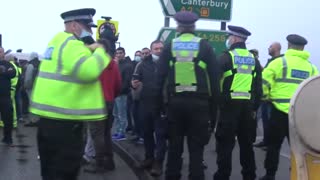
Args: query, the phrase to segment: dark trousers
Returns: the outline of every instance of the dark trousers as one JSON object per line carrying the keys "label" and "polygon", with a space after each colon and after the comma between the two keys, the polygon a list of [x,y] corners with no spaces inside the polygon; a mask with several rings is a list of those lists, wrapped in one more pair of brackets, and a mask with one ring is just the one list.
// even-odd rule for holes
{"label": "dark trousers", "polygon": [[285,137],[287,137],[289,142],[288,119],[288,114],[278,110],[272,104],[270,121],[269,126],[271,130],[272,128],[272,133],[268,133],[267,144],[267,152],[265,162],[265,167],[268,175],[275,175],[278,168],[281,146]]}
{"label": "dark trousers", "polygon": [[143,130],[143,122],[142,115],[144,111],[141,107],[140,109],[140,101],[138,100],[134,100],[133,102],[133,106],[132,111],[134,122],[135,126],[134,124],[134,129],[135,133],[138,137],[142,138],[144,133]]}
{"label": "dark trousers", "polygon": [[16,107],[16,111],[17,119],[19,120],[22,116],[22,103],[21,94],[21,90],[17,90],[15,95]]}
{"label": "dark trousers", "polygon": [[167,180],[177,180],[181,178],[181,170],[183,161],[182,156],[184,149],[184,137],[187,136],[187,141],[189,153],[189,180],[204,180],[205,176],[204,177],[203,160],[204,146],[206,145],[210,137],[209,126],[211,119],[210,111],[209,100],[205,99],[201,99],[194,97],[184,97],[171,97],[169,101],[168,112],[168,120],[169,124],[168,133],[169,140],[168,153],[165,176]]}
{"label": "dark trousers", "polygon": [[160,108],[156,107],[155,106],[156,103],[151,101],[147,102],[141,101],[141,108],[143,111],[142,115],[143,123],[144,134],[145,158],[148,159],[154,159],[162,163],[164,161],[167,145],[166,140],[167,124],[167,120],[162,118],[161,119],[161,115]]}
{"label": "dark trousers", "polygon": [[25,89],[22,89],[21,92],[22,108],[22,115],[28,115],[29,113],[29,98],[27,93]]}
{"label": "dark trousers", "polygon": [[267,142],[268,133],[269,129],[269,125],[271,109],[272,104],[269,102],[263,102],[261,105],[261,115],[263,126],[263,142]]}
{"label": "dark trousers", "polygon": [[0,97],[0,109],[1,119],[3,122],[4,126],[3,135],[3,139],[5,142],[12,143],[12,138],[13,120],[13,107],[12,102],[10,96],[8,97]]}
{"label": "dark trousers", "polygon": [[127,97],[127,117],[128,123],[127,130],[132,130],[134,129],[133,120],[133,101],[131,93],[129,93]]}
{"label": "dark trousers", "polygon": [[112,125],[114,120],[113,113],[112,115],[114,103],[112,102],[108,102],[106,103],[108,115],[107,121],[106,119],[105,124],[105,138],[106,152],[105,150],[106,155],[109,160],[113,160],[113,155],[112,142],[111,133]]}
{"label": "dark trousers", "polygon": [[68,120],[70,121],[57,120],[42,118],[40,118],[37,137],[38,143],[38,147],[40,158],[42,180],[77,180],[84,148],[83,145],[83,122]]}
{"label": "dark trousers", "polygon": [[96,154],[95,158],[96,160],[96,165],[102,167],[104,166],[106,154],[107,149],[105,141],[105,131],[106,121],[108,120],[101,120],[103,121],[98,121],[88,122],[88,126],[89,130],[92,140],[93,144]]}
{"label": "dark trousers", "polygon": [[253,147],[253,143],[256,137],[256,121],[253,115],[252,104],[248,101],[239,100],[235,100],[228,103],[221,107],[220,118],[217,125],[216,135],[216,141],[217,161],[218,169],[214,176],[214,180],[228,180],[231,174],[232,166],[232,152],[235,145],[235,137],[237,136],[238,141],[240,148],[240,163],[242,167],[242,173],[243,179],[250,180],[254,180],[256,176],[255,172],[256,168]]}

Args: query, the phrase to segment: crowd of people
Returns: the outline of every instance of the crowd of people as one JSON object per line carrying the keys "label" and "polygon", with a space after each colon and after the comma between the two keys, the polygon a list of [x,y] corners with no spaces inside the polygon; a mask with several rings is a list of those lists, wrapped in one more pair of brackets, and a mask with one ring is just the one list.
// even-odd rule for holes
{"label": "crowd of people", "polygon": [[[0,50],[0,59],[2,60],[3,66],[8,69],[7,73],[4,73],[2,81],[5,82],[4,89],[1,98],[7,106],[2,108],[10,108],[3,111],[2,121],[0,121],[0,127],[2,127],[9,122],[13,121],[13,125],[5,132],[10,132],[12,128],[17,128],[18,122],[24,122],[24,126],[28,127],[32,127],[36,125],[37,117],[30,114],[28,109],[31,92],[35,78],[38,72],[38,68],[40,63],[39,59],[38,54],[34,52],[29,55],[28,59],[19,59],[11,54],[6,54],[5,49],[1,47]],[[3,141],[9,145],[13,144],[12,143],[12,138],[5,133]],[[6,116],[6,114],[10,114],[11,116]],[[9,113],[3,113],[7,111]],[[11,114],[12,110],[12,116]]]}
{"label": "crowd of people", "polygon": [[[246,40],[252,34],[244,28],[236,26],[229,26],[225,52],[218,57],[207,41],[194,35],[197,16],[189,12],[180,12],[175,15],[179,36],[168,45],[158,40],[151,42],[150,46],[136,51],[132,60],[123,47],[115,48],[115,41],[119,38],[112,33],[104,32],[96,43],[92,38],[94,9],[79,9],[60,14],[65,24],[65,31],[57,34],[48,45],[41,63],[35,53],[31,53],[31,61],[27,62],[5,54],[4,49],[0,47],[0,112],[4,127],[4,137],[2,141],[12,147],[12,128],[18,126],[15,122],[24,120],[23,114],[30,112],[26,126],[38,126],[37,138],[41,165],[41,174],[44,180],[76,180],[81,163],[86,165],[85,171],[97,173],[113,170],[117,167],[113,158],[112,141],[132,141],[145,147],[145,160],[141,162],[140,168],[150,169],[151,175],[158,176],[163,175],[165,158],[166,159],[165,180],[177,180],[181,178],[182,156],[184,149],[184,137],[187,137],[190,161],[189,168],[189,180],[204,180],[203,152],[213,132],[215,134],[218,169],[214,175],[214,180],[228,180],[231,174],[232,151],[237,138],[240,148],[240,158],[243,180],[256,180],[256,165],[253,146],[266,148],[267,152],[265,163],[266,173],[260,180],[274,180],[279,160],[279,153],[284,137],[288,135],[288,117],[289,101],[299,84],[305,79],[318,74],[317,68],[308,61],[309,53],[303,50],[308,41],[300,35],[291,35],[287,37],[289,49],[281,55],[281,45],[277,41],[269,47],[270,58],[264,67],[260,65],[258,50],[253,49],[249,51],[246,46]],[[255,144],[257,119],[263,118],[264,140]],[[85,128],[86,139],[82,139],[84,132]]]}

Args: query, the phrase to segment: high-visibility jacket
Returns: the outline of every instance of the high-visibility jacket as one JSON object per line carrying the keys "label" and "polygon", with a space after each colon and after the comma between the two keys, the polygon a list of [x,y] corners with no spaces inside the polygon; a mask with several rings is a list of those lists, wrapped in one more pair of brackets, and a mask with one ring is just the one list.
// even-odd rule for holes
{"label": "high-visibility jacket", "polygon": [[16,73],[15,77],[11,79],[11,90],[16,90],[16,87],[18,83],[20,72],[20,71],[18,67],[14,62],[10,61],[10,62],[13,66],[15,69]]}
{"label": "high-visibility jacket", "polygon": [[265,98],[270,100],[274,105],[277,109],[285,113],[289,113],[290,100],[294,94],[298,87],[301,82],[306,79],[310,77],[318,74],[318,69],[312,64],[308,60],[310,55],[309,52],[290,49],[286,51],[284,56],[276,59],[269,64],[268,67],[263,70],[263,93]]}
{"label": "high-visibility jacket", "polygon": [[[11,98],[13,109],[13,127],[16,128],[17,126],[17,120],[16,107],[16,103],[15,98],[16,88],[18,83],[20,72],[18,67],[14,62],[10,61],[10,62],[13,66],[15,69],[16,73],[15,77],[11,79]],[[4,127],[3,121],[0,120],[0,127]]]}
{"label": "high-visibility jacket", "polygon": [[39,68],[39,73],[36,79],[32,93],[30,109],[32,113],[43,117],[55,119],[70,120],[84,120],[91,121],[104,119],[106,116],[105,104],[102,89],[98,78],[102,72],[110,62],[111,58],[105,52],[103,48],[98,48],[92,53],[84,44],[69,33],[61,32],[56,35],[51,41],[48,46]]}
{"label": "high-visibility jacket", "polygon": [[210,81],[208,74],[207,68],[207,64],[205,62],[198,58],[200,48],[200,44],[201,38],[197,37],[194,34],[186,33],[177,38],[173,39],[171,49],[172,55],[174,59],[170,60],[170,70],[168,75],[168,79],[169,93],[173,93],[190,92],[198,94],[203,94],[207,96],[211,96]]}
{"label": "high-visibility jacket", "polygon": [[238,48],[240,49],[235,49],[229,52],[231,56],[233,65],[233,68],[223,73],[223,76],[220,83],[221,83],[221,90],[223,90],[223,87],[224,79],[230,76],[233,76],[233,79],[229,92],[223,92],[226,93],[230,93],[231,100],[232,99],[238,99],[249,100],[251,99],[251,95],[252,87],[253,80],[256,74],[255,68],[256,64],[255,63],[255,59],[252,53],[251,53],[246,49],[242,49]]}

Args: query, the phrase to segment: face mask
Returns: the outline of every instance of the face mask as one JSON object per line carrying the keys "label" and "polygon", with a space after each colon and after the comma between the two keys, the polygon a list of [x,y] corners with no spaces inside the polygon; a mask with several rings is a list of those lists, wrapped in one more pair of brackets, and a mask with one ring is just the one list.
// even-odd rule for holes
{"label": "face mask", "polygon": [[83,29],[82,28],[81,33],[79,37],[80,38],[89,37],[87,36],[91,36],[93,35],[89,32]]}
{"label": "face mask", "polygon": [[80,40],[84,42],[85,44],[89,45],[94,43],[95,42],[93,38],[92,39],[92,35],[91,33],[87,31],[82,29],[80,36]]}
{"label": "face mask", "polygon": [[229,38],[226,40],[226,44],[225,44],[228,50],[229,48],[230,50],[231,44],[230,43],[230,39]]}
{"label": "face mask", "polygon": [[152,54],[152,58],[154,62],[158,61],[159,60],[159,56]]}
{"label": "face mask", "polygon": [[135,55],[134,60],[139,62],[140,60],[141,62],[141,57],[140,56],[136,56]]}

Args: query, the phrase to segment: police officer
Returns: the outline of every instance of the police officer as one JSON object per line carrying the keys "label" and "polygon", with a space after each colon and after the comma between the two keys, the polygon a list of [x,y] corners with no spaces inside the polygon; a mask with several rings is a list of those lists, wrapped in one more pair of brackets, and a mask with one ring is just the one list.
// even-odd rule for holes
{"label": "police officer", "polygon": [[5,55],[4,50],[1,46],[0,49],[0,109],[1,119],[3,122],[4,126],[2,143],[3,143],[11,147],[13,142],[12,139],[13,117],[13,104],[11,98],[11,81],[16,75],[16,71],[13,65],[7,61],[4,60]]}
{"label": "police officer", "polygon": [[220,105],[220,118],[217,125],[216,136],[216,140],[217,162],[218,168],[214,176],[214,180],[228,180],[230,176],[232,167],[232,153],[235,143],[235,137],[237,137],[240,148],[240,163],[242,166],[242,175],[244,180],[254,180],[256,176],[255,172],[256,168],[253,147],[252,145],[255,139],[256,123],[254,116],[255,113],[258,108],[262,92],[261,75],[261,67],[259,61],[255,59],[254,55],[247,50],[245,43],[247,39],[251,34],[250,32],[242,27],[232,26],[228,26],[228,37],[226,44],[228,51],[222,54],[219,60],[221,69],[223,73],[221,80],[222,95]]}
{"label": "police officer", "polygon": [[31,112],[41,117],[38,126],[38,144],[41,166],[41,173],[43,180],[76,180],[80,168],[80,164],[83,153],[83,142],[82,134],[84,121],[97,121],[105,119],[106,115],[105,109],[105,105],[100,83],[98,79],[102,72],[110,62],[110,57],[106,54],[102,45],[95,43],[87,46],[80,40],[93,34],[91,28],[96,26],[93,22],[92,16],[96,13],[95,9],[88,8],[69,11],[61,14],[65,24],[65,31],[57,34],[49,43],[39,68],[39,72],[36,79],[31,99],[30,108]]}
{"label": "police officer", "polygon": [[272,133],[268,133],[267,144],[267,152],[265,162],[266,175],[261,178],[261,180],[274,180],[276,172],[278,168],[280,150],[283,141],[285,137],[289,138],[288,133],[288,115],[290,103],[290,100],[301,82],[305,79],[318,74],[317,68],[312,64],[309,61],[310,54],[303,50],[308,41],[302,36],[292,34],[287,36],[288,44],[288,49],[283,56],[273,60],[263,72],[263,94],[272,102],[270,122],[269,128],[272,129]]}
{"label": "police officer", "polygon": [[174,17],[177,22],[177,32],[181,35],[165,46],[159,61],[160,86],[163,86],[166,79],[169,81],[165,87],[168,93],[168,101],[169,141],[168,154],[165,175],[166,180],[176,180],[180,179],[181,175],[180,171],[182,166],[182,156],[184,144],[184,136],[187,136],[188,149],[190,154],[189,175],[189,180],[204,180],[204,170],[202,162],[203,158],[204,148],[210,137],[210,128],[214,124],[217,105],[217,98],[219,91],[217,64],[216,58],[212,48],[207,41],[195,36],[195,23],[198,19],[197,15],[191,12],[178,12]]}
{"label": "police officer", "polygon": [[[15,65],[14,60],[14,56],[11,54],[7,54],[5,57],[5,61],[9,62],[14,68],[16,74],[15,75],[11,80],[11,100],[13,107],[13,128],[17,128],[17,119],[16,106],[16,102],[15,97],[18,83],[20,75],[19,70],[17,65]],[[0,127],[2,127],[4,126],[3,121],[0,121]]]}
{"label": "police officer", "polygon": [[17,105],[16,107],[17,101],[16,103],[15,96],[17,91],[19,79],[21,74],[18,67],[14,62],[14,56],[10,54],[9,54],[7,58],[8,58],[7,61],[8,61],[12,64],[14,68],[16,73],[14,78],[12,79],[11,80],[11,97],[13,105],[13,127],[16,128],[17,128],[17,119],[18,121],[17,112]]}

